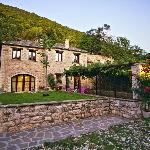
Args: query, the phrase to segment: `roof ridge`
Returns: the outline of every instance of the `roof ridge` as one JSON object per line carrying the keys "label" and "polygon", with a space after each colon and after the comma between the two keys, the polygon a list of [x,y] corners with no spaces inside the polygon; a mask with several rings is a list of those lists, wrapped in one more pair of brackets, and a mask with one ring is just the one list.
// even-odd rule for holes
{"label": "roof ridge", "polygon": [[[44,48],[40,43],[39,41],[31,40],[17,40],[13,41],[3,41],[2,44],[8,45],[6,44],[11,45],[22,46],[29,47],[40,48]],[[53,47],[53,48],[57,48],[65,50],[75,51],[82,52],[86,52],[88,51],[79,48],[73,47],[66,48],[65,45],[66,44],[60,43],[56,43]]]}

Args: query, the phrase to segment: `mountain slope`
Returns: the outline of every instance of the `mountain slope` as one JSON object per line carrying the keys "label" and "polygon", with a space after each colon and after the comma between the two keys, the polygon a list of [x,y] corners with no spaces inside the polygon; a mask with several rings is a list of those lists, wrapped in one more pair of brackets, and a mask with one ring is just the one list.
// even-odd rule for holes
{"label": "mountain slope", "polygon": [[33,40],[40,37],[42,35],[40,34],[46,33],[48,34],[52,30],[54,31],[58,38],[58,42],[64,42],[65,37],[66,38],[69,38],[72,46],[74,46],[78,47],[80,41],[83,35],[85,35],[85,33],[67,27],[50,20],[46,18],[42,17],[39,16],[34,13],[27,12],[27,11],[10,6],[0,3],[0,34],[3,40],[12,39],[14,39],[13,40],[18,38],[27,39]]}

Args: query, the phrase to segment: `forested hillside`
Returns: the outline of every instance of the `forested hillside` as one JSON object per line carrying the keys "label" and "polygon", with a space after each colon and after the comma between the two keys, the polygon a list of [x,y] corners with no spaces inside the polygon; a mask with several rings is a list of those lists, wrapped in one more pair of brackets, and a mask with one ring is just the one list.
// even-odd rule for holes
{"label": "forested hillside", "polygon": [[90,52],[90,53],[106,55],[107,56],[111,56],[115,61],[117,63],[133,62],[142,61],[145,59],[144,54],[145,56],[145,51],[138,46],[136,45],[131,45],[129,40],[127,38],[123,37],[117,37],[115,38],[106,33],[109,32],[110,26],[111,25],[103,24],[105,25],[96,29],[92,29],[86,32],[86,33],[78,31],[62,25],[43,17],[41,17],[33,13],[28,12],[17,8],[5,5],[0,3],[0,41],[5,40],[14,40],[21,39],[36,40],[40,38],[44,35],[51,38],[52,37],[54,38],[55,42],[60,43],[64,43],[64,42],[67,37],[70,41],[71,46],[81,48]]}
{"label": "forested hillside", "polygon": [[20,38],[25,39],[29,39],[33,40],[38,38],[44,33],[48,34],[52,31],[54,31],[57,37],[58,42],[64,42],[65,37],[66,38],[69,38],[72,46],[78,46],[80,40],[85,33],[72,29],[62,25],[43,17],[41,17],[33,13],[30,13],[26,11],[13,7],[5,5],[0,3],[0,30],[2,37],[3,40],[15,39]]}

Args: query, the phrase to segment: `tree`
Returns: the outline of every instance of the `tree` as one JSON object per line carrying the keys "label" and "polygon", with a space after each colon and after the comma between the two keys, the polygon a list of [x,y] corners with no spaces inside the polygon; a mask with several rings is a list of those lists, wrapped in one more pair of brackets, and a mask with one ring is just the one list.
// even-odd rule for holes
{"label": "tree", "polygon": [[56,38],[54,33],[53,30],[50,34],[49,32],[49,35],[44,34],[44,36],[43,34],[40,40],[41,47],[42,45],[44,49],[45,48],[44,52],[40,53],[38,54],[40,54],[42,58],[41,63],[42,63],[44,68],[45,68],[45,77],[46,81],[45,86],[47,90],[48,86],[48,74],[47,70],[50,65],[49,64],[47,50],[50,51],[52,47],[53,47],[56,42]]}
{"label": "tree", "polygon": [[83,49],[87,50],[91,53],[101,54],[102,48],[102,46],[107,38],[106,30],[107,32],[110,28],[110,25],[104,24],[104,26],[102,27],[100,27],[96,29],[92,29],[86,32],[86,35],[82,37],[81,41],[80,42],[80,47]]}
{"label": "tree", "polygon": [[6,15],[0,12],[0,37],[1,41],[4,40],[9,40],[16,39],[18,36],[21,29],[22,28],[16,20],[13,20],[15,19],[9,16],[6,16]]}
{"label": "tree", "polygon": [[96,40],[98,39],[94,37],[89,35],[84,35],[86,36],[83,36],[82,40],[80,42],[80,48],[86,50],[91,53],[100,53],[101,47],[99,40]]}
{"label": "tree", "polygon": [[28,29],[23,32],[22,33],[23,37],[26,39],[31,40],[35,40],[39,38],[39,36],[40,38],[43,33],[43,29],[40,27],[33,27]]}
{"label": "tree", "polygon": [[137,62],[138,61],[142,62],[146,62],[146,54],[145,50],[141,49],[139,46],[135,45],[133,46],[131,46],[130,49],[132,52],[132,53],[136,59],[135,61]]}
{"label": "tree", "polygon": [[82,37],[81,41],[80,42],[80,48],[84,49],[91,53],[98,54],[100,54],[111,57],[113,58],[115,63],[122,63],[135,62],[144,61],[145,59],[145,51],[139,47],[137,46],[133,46],[131,45],[129,40],[125,37],[114,37],[107,34],[109,33],[107,33],[110,29],[110,25],[106,24],[103,25],[103,26],[96,29],[92,29],[86,32],[86,35]]}

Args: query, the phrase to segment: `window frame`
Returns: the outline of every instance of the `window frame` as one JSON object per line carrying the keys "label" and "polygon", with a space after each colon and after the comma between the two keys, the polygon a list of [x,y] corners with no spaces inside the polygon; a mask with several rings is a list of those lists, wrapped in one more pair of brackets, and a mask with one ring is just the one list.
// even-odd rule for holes
{"label": "window frame", "polygon": [[[22,49],[21,48],[17,48],[13,47],[12,50],[12,59],[22,60],[21,59],[21,51]],[[19,51],[20,55],[18,58],[17,55]],[[15,58],[14,55],[14,51],[16,51]]]}
{"label": "window frame", "polygon": [[[56,51],[56,62],[62,62],[63,60],[63,51]],[[61,55],[61,57],[58,56]]]}
{"label": "window frame", "polygon": [[[29,60],[34,61],[36,61],[36,51],[31,49],[29,49],[29,53],[27,54],[31,53],[31,58],[29,54],[28,57],[29,55]],[[33,56],[33,53],[35,53],[35,56]]]}
{"label": "window frame", "polygon": [[[80,61],[80,53],[74,53],[74,63],[78,63],[79,65]],[[76,58],[77,58],[77,59],[76,60]]]}

